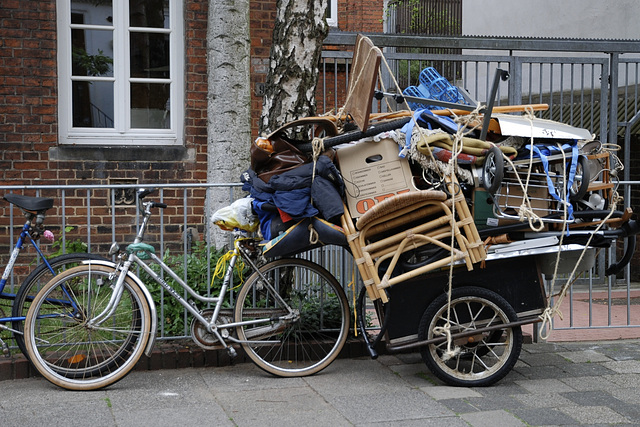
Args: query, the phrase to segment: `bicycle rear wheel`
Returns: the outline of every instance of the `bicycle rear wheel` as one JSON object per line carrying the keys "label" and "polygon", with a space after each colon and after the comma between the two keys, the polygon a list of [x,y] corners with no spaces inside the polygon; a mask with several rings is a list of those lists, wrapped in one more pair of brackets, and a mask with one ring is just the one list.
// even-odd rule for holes
{"label": "bicycle rear wheel", "polygon": [[[327,270],[316,264],[302,259],[280,259],[265,265],[259,269],[269,282],[269,287],[255,271],[249,278],[238,293],[235,309],[235,322],[255,322],[237,327],[237,333],[247,354],[258,367],[272,374],[283,377],[293,377],[311,375],[327,367],[337,356],[345,343],[349,328],[349,307],[344,291],[338,282]],[[295,312],[290,319],[283,319],[289,312],[274,294],[276,292]]]}
{"label": "bicycle rear wheel", "polygon": [[[42,287],[58,274],[71,268],[79,265],[85,260],[108,260],[102,256],[96,254],[84,253],[74,253],[57,256],[47,261],[54,271],[53,275],[45,263],[39,264],[37,268],[33,270],[23,282],[18,291],[12,306],[12,317],[23,318],[12,322],[12,327],[17,331],[23,332],[24,328],[24,319],[34,297]],[[14,338],[18,347],[23,354],[28,357],[23,335],[19,333],[14,333]]]}
{"label": "bicycle rear wheel", "polygon": [[25,319],[25,343],[30,360],[39,372],[52,383],[71,390],[93,390],[103,388],[120,380],[133,368],[143,353],[150,335],[150,310],[144,293],[133,280],[126,278],[119,301],[113,312],[97,326],[92,320],[106,308],[113,293],[112,285],[118,278],[110,276],[114,268],[92,265],[83,265],[64,272],[48,283],[35,297]]}

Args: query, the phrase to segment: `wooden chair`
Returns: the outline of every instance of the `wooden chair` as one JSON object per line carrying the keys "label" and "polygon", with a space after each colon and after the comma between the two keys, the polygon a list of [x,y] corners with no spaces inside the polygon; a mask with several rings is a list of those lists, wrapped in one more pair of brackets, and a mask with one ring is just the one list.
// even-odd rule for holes
{"label": "wooden chair", "polygon": [[[367,290],[369,298],[374,301],[379,299],[386,303],[388,299],[384,289],[428,272],[445,267],[454,262],[462,260],[469,271],[473,269],[472,265],[485,259],[486,253],[465,200],[461,193],[452,199],[445,192],[434,190],[424,190],[400,194],[384,200],[367,211],[364,215],[354,222],[346,206],[342,221],[349,245]],[[442,257],[417,268],[391,276],[402,254],[426,245],[434,245],[449,252],[449,256]],[[380,268],[389,259],[388,267]],[[457,245],[452,246],[452,236]]]}

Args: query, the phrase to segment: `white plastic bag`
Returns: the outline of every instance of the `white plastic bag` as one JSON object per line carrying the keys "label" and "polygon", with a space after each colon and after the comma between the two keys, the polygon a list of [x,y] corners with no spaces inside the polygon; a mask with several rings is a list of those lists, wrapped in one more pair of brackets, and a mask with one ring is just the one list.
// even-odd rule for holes
{"label": "white plastic bag", "polygon": [[225,230],[232,230],[235,228],[239,228],[248,231],[253,232],[258,229],[259,223],[257,216],[252,212],[252,203],[253,199],[248,197],[237,200],[230,205],[222,208],[218,210],[212,215],[211,220],[214,224]]}

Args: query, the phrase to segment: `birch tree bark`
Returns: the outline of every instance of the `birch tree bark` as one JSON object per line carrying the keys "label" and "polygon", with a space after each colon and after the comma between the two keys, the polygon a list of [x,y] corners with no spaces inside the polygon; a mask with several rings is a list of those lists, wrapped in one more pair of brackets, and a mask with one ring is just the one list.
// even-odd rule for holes
{"label": "birch tree bark", "polygon": [[325,17],[327,0],[277,0],[277,15],[274,25],[273,40],[270,55],[270,65],[265,84],[265,93],[260,128],[260,133],[273,131],[283,124],[295,119],[316,114],[315,99],[315,91],[318,80],[318,68],[322,45],[328,31]]}
{"label": "birch tree bark", "polygon": [[[207,107],[208,127],[208,166],[207,181],[211,183],[229,183],[238,182],[241,174],[249,164],[249,149],[251,140],[250,49],[249,14],[249,0],[209,0],[209,11],[207,37],[208,93]],[[210,242],[219,248],[229,244],[229,233],[223,232],[209,222],[210,215],[221,207],[230,204],[230,195],[226,188],[211,188],[208,193],[207,220]]]}

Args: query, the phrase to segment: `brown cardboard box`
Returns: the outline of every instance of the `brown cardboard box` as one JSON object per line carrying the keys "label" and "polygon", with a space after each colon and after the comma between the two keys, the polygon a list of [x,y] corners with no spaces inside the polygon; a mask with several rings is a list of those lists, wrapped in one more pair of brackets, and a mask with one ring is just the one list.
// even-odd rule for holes
{"label": "brown cardboard box", "polygon": [[367,141],[337,149],[337,156],[339,167],[345,182],[347,204],[353,218],[358,218],[374,205],[391,196],[409,191],[416,191],[409,164],[407,159],[398,157],[399,145],[390,139],[384,139],[379,142]]}

